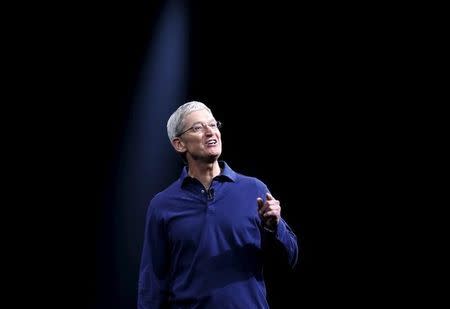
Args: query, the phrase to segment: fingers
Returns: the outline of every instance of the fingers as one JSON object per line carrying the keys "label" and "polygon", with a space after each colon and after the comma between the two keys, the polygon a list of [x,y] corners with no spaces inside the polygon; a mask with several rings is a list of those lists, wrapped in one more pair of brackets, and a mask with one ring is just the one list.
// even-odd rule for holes
{"label": "fingers", "polygon": [[268,191],[266,194],[266,201],[264,202],[262,198],[259,197],[257,198],[258,212],[262,220],[266,226],[271,226],[276,225],[280,221],[281,215],[281,207],[279,201],[274,198]]}
{"label": "fingers", "polygon": [[260,198],[258,196],[257,200],[258,206],[258,211],[260,215],[261,215],[267,211],[268,207],[270,207],[270,202],[266,200],[265,202]]}
{"label": "fingers", "polygon": [[258,210],[259,214],[262,216],[266,213],[273,210],[277,210],[277,208],[279,212],[280,206],[279,201],[274,198],[270,193],[266,193],[266,199],[265,203],[260,197],[257,198]]}
{"label": "fingers", "polygon": [[259,197],[257,198],[258,210],[261,210],[264,205],[264,204],[263,200]]}
{"label": "fingers", "polygon": [[271,210],[264,213],[263,216],[264,217],[268,218],[271,217],[278,217],[280,213],[279,207],[278,209]]}
{"label": "fingers", "polygon": [[266,201],[276,201],[274,197],[268,192],[266,194],[266,200],[265,204],[261,197],[259,197],[257,198],[258,208],[260,211],[264,211],[268,206],[269,203]]}

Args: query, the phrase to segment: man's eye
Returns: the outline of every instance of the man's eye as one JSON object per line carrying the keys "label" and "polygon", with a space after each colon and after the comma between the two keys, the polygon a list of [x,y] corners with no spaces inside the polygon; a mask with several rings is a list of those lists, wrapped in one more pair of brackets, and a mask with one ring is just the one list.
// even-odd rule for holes
{"label": "man's eye", "polygon": [[200,131],[202,128],[202,126],[200,125],[196,125],[198,126],[193,126],[193,131],[196,132]]}
{"label": "man's eye", "polygon": [[213,123],[209,124],[209,127],[214,129],[215,127],[216,129],[217,125],[216,123]]}

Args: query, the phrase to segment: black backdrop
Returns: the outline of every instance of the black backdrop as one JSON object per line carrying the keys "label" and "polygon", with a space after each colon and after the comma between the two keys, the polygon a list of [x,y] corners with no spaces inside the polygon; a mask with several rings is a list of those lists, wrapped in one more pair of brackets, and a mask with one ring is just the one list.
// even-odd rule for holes
{"label": "black backdrop", "polygon": [[[200,100],[211,106],[217,118],[223,120],[224,157],[235,170],[258,177],[268,183],[274,195],[282,201],[284,215],[299,236],[301,251],[300,263],[294,272],[269,266],[267,272],[270,301],[274,308],[283,308],[292,303],[305,308],[326,305],[358,305],[375,302],[380,299],[374,278],[381,275],[381,256],[377,249],[383,232],[371,227],[379,216],[380,192],[390,189],[380,184],[386,153],[378,147],[375,131],[384,129],[377,121],[385,93],[378,81],[383,75],[381,52],[385,45],[375,44],[377,38],[364,21],[368,14],[363,10],[357,15],[349,13],[345,7],[315,7],[302,5],[222,3],[218,5],[189,0],[186,4],[190,19],[188,86],[183,101]],[[72,8],[45,27],[41,38],[52,52],[44,52],[32,75],[39,79],[42,68],[48,76],[37,84],[40,91],[44,91],[44,103],[31,109],[39,118],[31,116],[29,141],[38,152],[30,166],[33,181],[31,192],[46,206],[30,209],[33,237],[30,250],[37,254],[31,267],[39,272],[35,277],[50,279],[50,284],[35,284],[33,288],[48,305],[55,304],[59,307],[96,308],[133,308],[135,285],[123,290],[114,260],[122,261],[119,267],[133,278],[138,270],[128,262],[134,258],[114,250],[114,244],[125,240],[116,234],[107,235],[114,228],[115,208],[109,204],[108,195],[117,164],[117,156],[140,70],[148,47],[154,39],[155,22],[164,2],[123,1],[110,3],[82,4]],[[34,121],[40,123],[39,132],[31,125]],[[37,223],[34,217],[43,217],[45,224]]]}

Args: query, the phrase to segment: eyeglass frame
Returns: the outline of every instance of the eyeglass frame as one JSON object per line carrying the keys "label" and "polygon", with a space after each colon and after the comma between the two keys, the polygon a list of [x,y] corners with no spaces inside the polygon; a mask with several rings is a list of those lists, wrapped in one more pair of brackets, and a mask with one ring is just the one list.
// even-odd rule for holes
{"label": "eyeglass frame", "polygon": [[[215,121],[215,127],[211,127],[211,126],[213,123],[206,124],[202,122],[198,122],[194,123],[191,127],[176,135],[176,137],[180,137],[184,134],[191,130],[193,130],[194,133],[197,133],[201,131],[201,130],[205,131],[206,127],[208,127],[212,130],[219,130],[223,125],[224,124],[220,121]],[[197,131],[195,128],[195,127],[200,124],[201,125],[201,129],[200,127]]]}

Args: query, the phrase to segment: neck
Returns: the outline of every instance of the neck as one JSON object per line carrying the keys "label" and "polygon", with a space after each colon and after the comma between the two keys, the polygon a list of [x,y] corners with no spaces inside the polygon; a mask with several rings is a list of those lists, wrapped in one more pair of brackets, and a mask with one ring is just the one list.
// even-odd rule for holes
{"label": "neck", "polygon": [[220,174],[220,167],[217,160],[212,163],[197,162],[193,162],[189,163],[189,168],[188,170],[189,176],[195,178],[201,182],[206,189],[210,187],[212,180],[214,177]]}

